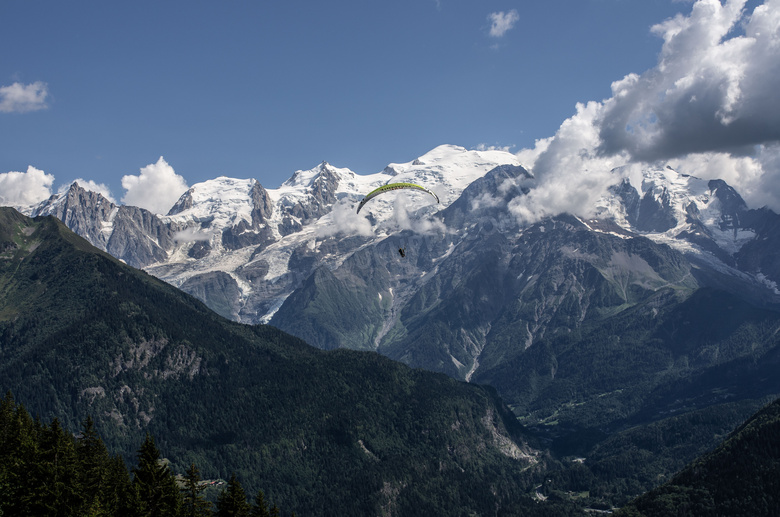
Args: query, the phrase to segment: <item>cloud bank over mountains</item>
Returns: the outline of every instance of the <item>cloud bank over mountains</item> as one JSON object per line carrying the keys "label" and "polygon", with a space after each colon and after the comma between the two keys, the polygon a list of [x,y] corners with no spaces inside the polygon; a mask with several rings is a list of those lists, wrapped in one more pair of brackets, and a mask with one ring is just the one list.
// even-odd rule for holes
{"label": "cloud bank over mountains", "polygon": [[[536,178],[529,194],[513,201],[509,207],[521,221],[530,222],[565,211],[587,217],[607,187],[645,167],[670,165],[678,171],[707,179],[720,177],[739,190],[750,207],[766,206],[780,213],[780,80],[780,0],[766,0],[749,13],[746,0],[696,0],[688,15],[677,15],[649,29],[663,41],[656,65],[643,73],[633,73],[613,82],[611,98],[578,104],[573,115],[562,123],[554,136],[537,141],[534,148],[522,150],[516,154]],[[161,157],[158,161],[122,178],[123,202],[164,214],[187,189],[187,182]],[[31,166],[26,172],[0,173],[0,203],[26,206],[50,196],[55,177]],[[45,108],[48,91],[45,82],[28,85],[15,84],[0,88],[0,112],[22,112]],[[500,38],[519,21],[516,11],[494,13],[489,17],[491,37]],[[109,197],[108,188],[80,179],[79,183],[93,190],[103,187]],[[335,208],[334,220],[346,225],[342,213]]]}
{"label": "cloud bank over mountains", "polygon": [[780,91],[780,0],[768,0],[748,14],[745,10],[746,0],[697,0],[688,16],[679,15],[652,27],[652,32],[664,39],[657,66],[641,74],[630,74],[612,84],[612,98],[578,105],[575,114],[564,122],[553,137],[537,141],[536,148],[521,151],[517,154],[536,176],[536,186],[526,199],[516,200],[511,208],[520,219],[527,222],[565,211],[586,216],[607,187],[623,176],[628,178],[636,167],[669,164],[682,172],[705,178],[721,178],[739,189],[749,206],[765,206],[780,212],[780,99],[775,92]]}

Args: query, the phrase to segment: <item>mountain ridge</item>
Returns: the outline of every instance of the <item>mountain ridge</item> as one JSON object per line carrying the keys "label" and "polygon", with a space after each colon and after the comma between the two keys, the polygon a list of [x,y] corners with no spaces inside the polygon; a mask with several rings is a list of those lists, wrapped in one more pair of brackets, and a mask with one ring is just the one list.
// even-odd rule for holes
{"label": "mountain ridge", "polygon": [[[550,218],[531,225],[521,224],[511,210],[534,185],[534,179],[511,153],[500,151],[470,151],[454,146],[441,146],[409,163],[389,165],[379,174],[364,176],[323,163],[307,171],[298,171],[277,189],[265,189],[256,179],[240,180],[222,177],[192,186],[166,216],[156,216],[140,209],[113,206],[100,197],[73,186],[64,197],[50,199],[33,213],[57,215],[96,245],[201,299],[223,316],[246,323],[271,322],[326,349],[342,347],[379,350],[414,365],[444,371],[464,379],[473,376],[490,322],[483,321],[477,334],[461,336],[469,353],[450,351],[446,360],[412,359],[408,352],[394,352],[390,337],[406,338],[406,329],[399,319],[415,318],[407,304],[460,253],[496,239],[505,239],[500,263],[509,263],[511,254],[531,253],[532,247],[516,246],[530,235],[545,240],[544,230],[566,219]],[[589,232],[623,239],[646,238],[660,246],[670,246],[693,266],[689,273],[696,283],[727,290],[762,306],[780,307],[780,269],[774,244],[780,243],[780,217],[768,210],[749,210],[737,192],[721,180],[702,180],[667,167],[647,170],[641,182],[627,178],[619,181],[597,204],[592,219],[576,217],[572,229],[580,225]],[[385,271],[382,285],[376,284],[357,313],[379,303],[363,326],[375,330],[329,332],[325,341],[302,329],[334,325],[321,318],[304,324],[293,300],[315,300],[314,295],[292,296],[315,285],[306,281],[323,267],[345,281],[356,281],[349,295],[363,297],[356,285],[375,284],[376,268]],[[610,282],[622,282],[623,298],[655,267],[630,255],[599,258],[595,273]],[[354,215],[354,206],[364,193],[386,181],[414,181],[438,190],[441,206],[412,197],[379,197],[368,204],[365,215]],[[591,260],[571,246],[560,244],[562,250],[570,250],[567,260]],[[409,260],[401,263],[391,250],[408,247]],[[534,321],[554,321],[553,314],[538,315]],[[326,304],[337,303],[343,292]],[[593,306],[595,316],[603,310]],[[455,370],[444,364],[453,361]]]}
{"label": "mountain ridge", "polygon": [[[47,419],[55,417],[73,433],[88,414],[110,448],[130,458],[144,433],[149,431],[179,473],[194,461],[206,476],[226,478],[235,471],[253,492],[262,484],[265,492],[282,506],[311,515],[327,514],[335,507],[352,514],[378,513],[388,503],[402,511],[452,512],[466,507],[482,513],[498,505],[511,513],[534,504],[522,494],[534,467],[547,459],[527,443],[521,430],[493,390],[461,383],[443,375],[414,370],[376,354],[342,350],[324,353],[273,327],[241,325],[221,318],[196,299],[147,274],[127,266],[78,237],[54,217],[29,218],[2,207],[0,221],[0,385],[33,413]],[[459,487],[454,496],[442,487]]]}

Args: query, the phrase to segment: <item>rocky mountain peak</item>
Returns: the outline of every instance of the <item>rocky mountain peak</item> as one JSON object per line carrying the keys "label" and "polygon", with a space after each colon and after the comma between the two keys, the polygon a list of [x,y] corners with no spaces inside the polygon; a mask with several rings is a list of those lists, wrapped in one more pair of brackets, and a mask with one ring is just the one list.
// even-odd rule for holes
{"label": "rocky mountain peak", "polygon": [[173,216],[192,208],[193,204],[193,198],[194,186],[183,193],[174,205],[169,211],[167,215],[169,216]]}

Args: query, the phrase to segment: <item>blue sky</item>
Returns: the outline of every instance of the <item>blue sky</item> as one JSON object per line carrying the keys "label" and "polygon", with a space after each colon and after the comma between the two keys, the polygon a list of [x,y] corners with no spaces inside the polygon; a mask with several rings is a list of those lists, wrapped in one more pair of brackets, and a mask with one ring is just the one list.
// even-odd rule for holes
{"label": "blue sky", "polygon": [[[579,115],[577,103],[601,102],[614,96],[610,85],[632,73],[645,77],[658,67],[665,36],[653,27],[674,16],[691,17],[693,5],[738,7],[748,15],[760,4],[772,13],[778,10],[778,0],[755,1],[595,0],[498,1],[489,0],[307,1],[104,1],[2,0],[0,14],[0,173],[28,173],[30,166],[53,178],[46,187],[53,192],[77,178],[104,184],[118,202],[126,195],[123,176],[143,176],[142,169],[164,164],[180,178],[172,190],[222,175],[241,178],[254,177],[274,189],[297,169],[310,169],[323,160],[362,174],[378,172],[390,162],[407,162],[441,144],[502,147],[514,152],[534,149],[536,140],[555,136],[564,121]],[[622,142],[609,152],[641,152],[636,143]],[[741,31],[738,24],[727,31],[729,39]],[[658,158],[651,150],[643,159]],[[534,159],[544,151],[536,146]]]}

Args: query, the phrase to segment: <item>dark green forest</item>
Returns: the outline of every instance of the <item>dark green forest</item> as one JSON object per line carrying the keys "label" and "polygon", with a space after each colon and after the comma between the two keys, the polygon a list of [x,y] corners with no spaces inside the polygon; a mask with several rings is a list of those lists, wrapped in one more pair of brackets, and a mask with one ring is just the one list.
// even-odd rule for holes
{"label": "dark green forest", "polygon": [[29,219],[12,210],[0,211],[0,386],[44,422],[56,419],[62,430],[77,435],[88,416],[110,452],[132,459],[147,433],[153,436],[173,472],[183,475],[193,463],[207,479],[229,479],[234,473],[251,495],[262,488],[270,501],[297,515],[359,515],[389,513],[408,515],[499,513],[503,515],[565,514],[576,507],[564,501],[538,505],[532,490],[550,458],[533,443],[492,389],[459,382],[444,375],[415,370],[373,353],[342,350],[322,352],[272,327],[240,325],[221,318],[192,297],[93,248],[54,218]]}
{"label": "dark green forest", "polygon": [[780,393],[780,334],[780,316],[776,311],[758,308],[731,294],[704,287],[679,300],[676,295],[661,291],[654,298],[606,319],[590,323],[570,333],[549,337],[477,379],[495,387],[527,430],[548,443],[549,449],[560,462],[547,476],[553,489],[560,493],[577,493],[583,504],[602,509],[624,505],[639,494],[658,486],[699,456],[711,450],[733,430]]}
{"label": "dark green forest", "polygon": [[211,484],[201,479],[199,469],[193,463],[184,475],[176,476],[161,456],[153,437],[147,434],[136,455],[133,469],[129,471],[122,456],[110,454],[96,431],[91,417],[86,419],[77,435],[66,432],[56,418],[47,424],[32,418],[24,407],[15,403],[10,393],[0,403],[0,515],[29,516],[55,515],[62,516],[172,516],[188,517],[225,516],[278,516],[283,514],[276,505],[269,506],[261,489],[250,501],[240,482],[234,474],[226,483],[222,481],[215,502],[210,501],[205,495]]}
{"label": "dark green forest", "polygon": [[669,481],[638,498],[620,511],[618,515],[628,517],[636,516],[655,517],[679,515],[712,516],[780,516],[780,400],[776,400],[764,408],[739,427],[718,447],[690,464]]}

